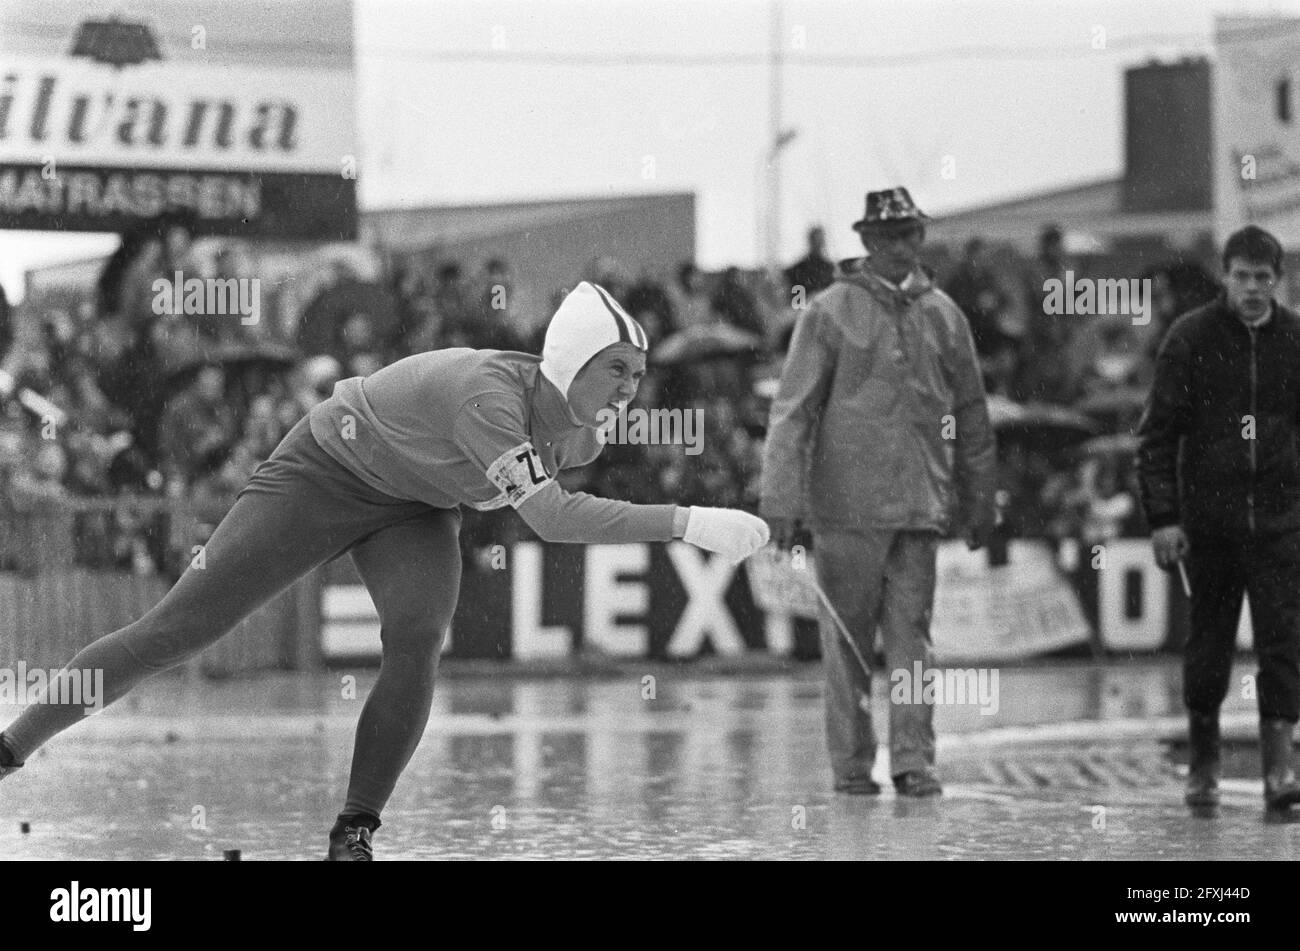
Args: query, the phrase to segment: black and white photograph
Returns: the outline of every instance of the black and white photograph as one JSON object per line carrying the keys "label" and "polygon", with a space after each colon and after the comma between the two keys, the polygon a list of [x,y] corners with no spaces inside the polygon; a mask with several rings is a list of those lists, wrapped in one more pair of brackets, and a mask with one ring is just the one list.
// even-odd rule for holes
{"label": "black and white photograph", "polygon": [[1115,931],[1154,922],[1230,935],[1266,916],[1239,864],[1300,860],[1295,726],[1300,716],[1300,0],[0,0],[0,861],[36,863],[59,884],[24,918],[150,931],[149,895],[121,888],[99,863],[221,862],[620,861],[998,863],[1091,864],[1090,915]]}

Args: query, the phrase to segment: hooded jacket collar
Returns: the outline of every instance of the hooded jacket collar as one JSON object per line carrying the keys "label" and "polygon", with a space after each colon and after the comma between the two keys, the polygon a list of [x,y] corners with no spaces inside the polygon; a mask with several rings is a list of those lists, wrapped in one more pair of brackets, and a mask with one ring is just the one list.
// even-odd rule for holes
{"label": "hooded jacket collar", "polygon": [[840,280],[862,287],[883,303],[897,310],[904,310],[916,300],[933,289],[935,285],[929,274],[923,266],[918,265],[904,281],[905,287],[896,285],[877,275],[867,267],[865,257],[850,263],[845,269]]}

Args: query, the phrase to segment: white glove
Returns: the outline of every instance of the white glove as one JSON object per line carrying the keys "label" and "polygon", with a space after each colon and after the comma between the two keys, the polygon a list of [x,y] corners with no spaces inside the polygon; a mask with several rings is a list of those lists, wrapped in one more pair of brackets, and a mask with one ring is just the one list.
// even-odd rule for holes
{"label": "white glove", "polygon": [[14,377],[5,371],[0,370],[0,397],[5,398],[9,397],[12,393],[16,383]]}
{"label": "white glove", "polygon": [[717,553],[727,558],[733,563],[739,563],[765,546],[769,540],[769,529],[765,521],[751,514],[733,509],[691,506],[689,512],[688,519],[683,538],[687,542],[708,551]]}

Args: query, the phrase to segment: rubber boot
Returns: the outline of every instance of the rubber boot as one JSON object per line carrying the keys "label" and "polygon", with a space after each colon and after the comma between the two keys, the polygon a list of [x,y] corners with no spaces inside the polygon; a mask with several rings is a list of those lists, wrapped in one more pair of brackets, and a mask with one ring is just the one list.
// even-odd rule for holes
{"label": "rubber boot", "polygon": [[1294,724],[1284,719],[1263,719],[1261,723],[1261,751],[1264,779],[1264,797],[1267,808],[1271,810],[1283,810],[1300,803],[1300,784],[1296,780],[1292,767],[1293,742],[1292,737]]}
{"label": "rubber boot", "polygon": [[1189,770],[1185,798],[1186,805],[1193,807],[1210,807],[1219,805],[1220,745],[1219,719],[1217,713],[1205,714],[1189,711]]}

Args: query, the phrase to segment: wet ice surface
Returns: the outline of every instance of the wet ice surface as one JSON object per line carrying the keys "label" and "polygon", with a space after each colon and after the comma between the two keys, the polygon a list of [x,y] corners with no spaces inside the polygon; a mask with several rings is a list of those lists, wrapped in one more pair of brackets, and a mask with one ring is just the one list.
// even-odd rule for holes
{"label": "wet ice surface", "polygon": [[[644,699],[641,675],[609,679],[448,678],[440,682],[429,730],[388,807],[375,841],[378,859],[692,858],[697,859],[1300,859],[1300,826],[1265,823],[1256,787],[1233,788],[1217,820],[1188,816],[1177,781],[1152,770],[1144,782],[1087,788],[1025,788],[991,780],[986,765],[994,756],[1028,765],[1056,757],[1077,738],[1008,748],[976,741],[990,730],[1073,721],[1168,715],[1178,703],[1167,669],[1116,671],[1077,668],[1063,673],[1003,671],[1002,711],[990,718],[970,709],[938,709],[945,797],[924,801],[834,795],[823,745],[820,684],[815,666],[785,676],[703,677],[667,668],[656,673],[655,699]],[[0,787],[0,857],[7,859],[220,859],[224,849],[240,849],[245,860],[317,860],[344,795],[355,719],[374,674],[358,672],[357,699],[344,699],[338,672],[320,677],[278,677],[219,684],[177,677],[150,682],[118,706],[62,735]],[[1088,745],[1098,763],[1114,751],[1119,776],[1161,756],[1151,736]],[[0,708],[0,723],[15,711]]]}

